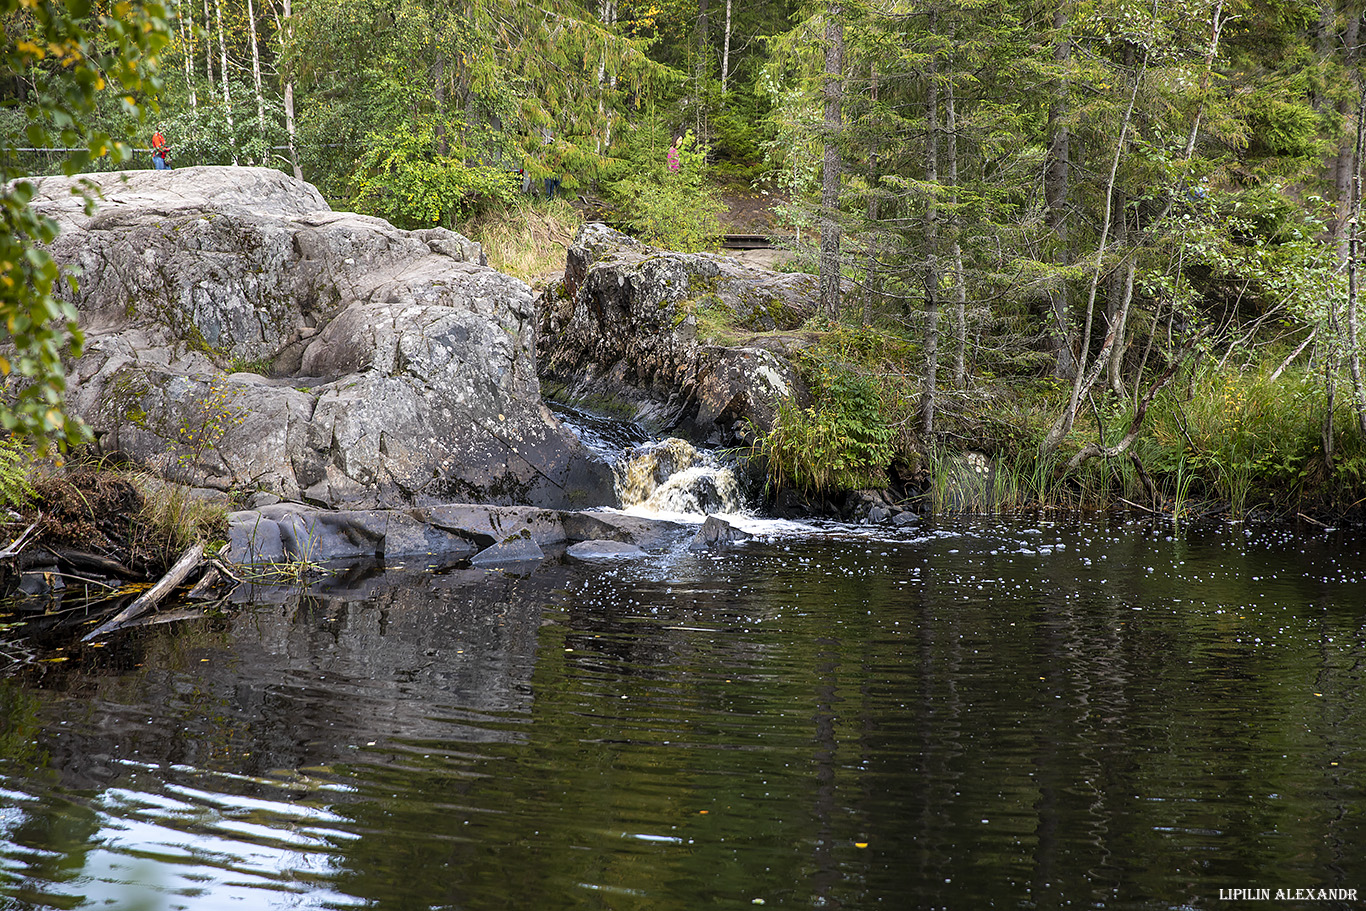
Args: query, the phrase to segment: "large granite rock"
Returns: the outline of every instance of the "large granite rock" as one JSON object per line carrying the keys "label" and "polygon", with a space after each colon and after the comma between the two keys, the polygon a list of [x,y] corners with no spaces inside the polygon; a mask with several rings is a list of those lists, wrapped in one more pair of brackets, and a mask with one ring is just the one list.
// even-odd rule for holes
{"label": "large granite rock", "polygon": [[[332,211],[313,187],[274,170],[251,168],[196,167],[40,179],[33,206],[58,221],[62,230],[50,251],[62,265],[80,270],[79,289],[67,294],[78,309],[87,340],[84,354],[70,366],[69,406],[94,429],[101,450],[116,452],[174,481],[221,490],[258,490],[327,507],[376,508],[461,501],[565,508],[612,504],[611,469],[589,453],[542,405],[537,375],[533,299],[527,284],[486,267],[479,246],[448,230],[402,231],[379,219]],[[72,191],[76,180],[92,181],[103,195],[92,218]]]}
{"label": "large granite rock", "polygon": [[[805,393],[788,354],[804,342],[795,330],[816,311],[819,292],[816,276],[770,272],[722,255],[673,253],[649,247],[598,223],[584,226],[569,251],[565,276],[539,299],[541,378],[556,398],[636,419],[652,429],[715,445],[748,443],[753,425],[764,431],[772,427],[778,401],[790,395],[804,401]],[[720,345],[698,329],[711,321],[725,324],[728,343]]]}

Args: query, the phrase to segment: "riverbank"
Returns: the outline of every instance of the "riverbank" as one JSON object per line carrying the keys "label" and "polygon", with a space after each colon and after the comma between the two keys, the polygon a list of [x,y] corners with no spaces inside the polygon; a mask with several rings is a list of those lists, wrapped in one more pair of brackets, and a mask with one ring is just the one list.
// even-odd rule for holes
{"label": "riverbank", "polygon": [[[196,545],[213,555],[231,535],[228,511],[277,503],[281,518],[257,512],[257,526],[276,530],[262,552],[240,547],[233,561],[286,563],[288,581],[317,559],[370,559],[410,552],[389,545],[392,510],[429,511],[460,503],[502,503],[468,509],[567,509],[610,504],[612,471],[543,410],[541,395],[594,380],[600,395],[627,405],[626,381],[636,381],[634,406],[655,408],[667,433],[719,440],[749,480],[750,500],[772,515],[894,525],[929,516],[1126,510],[1184,523],[1200,517],[1298,519],[1330,526],[1357,515],[1366,496],[1366,455],[1352,398],[1336,395],[1310,352],[1228,336],[1165,353],[1149,333],[1143,359],[1089,392],[1068,433],[1048,445],[1072,389],[1045,376],[1044,358],[1002,328],[965,358],[926,389],[925,342],[913,325],[849,306],[836,322],[815,314],[811,276],[752,271],[711,253],[691,257],[647,247],[599,225],[575,237],[567,268],[561,244],[577,209],[564,205],[511,209],[501,236],[540,269],[558,258],[565,278],[533,296],[524,284],[478,263],[514,259],[496,245],[487,251],[451,232],[397,232],[322,209],[313,189],[270,171],[210,174],[224,185],[252,179],[297,207],[290,219],[233,211],[240,224],[218,241],[235,250],[266,227],[301,240],[280,255],[309,254],[274,276],[296,275],[308,264],[317,283],[304,288],[271,337],[288,340],[275,359],[243,364],[226,319],[254,299],[255,286],[236,288],[213,328],[217,349],[155,307],[127,309],[112,289],[93,302],[131,325],[126,349],[141,357],[137,332],[167,333],[164,351],[184,364],[171,383],[151,360],[129,375],[121,338],[93,344],[76,373],[99,381],[74,387],[106,448],[142,459],[143,471],[109,473],[107,463],[37,471],[25,452],[11,448],[5,460],[9,589],[50,590],[70,580],[124,596],[123,586],[157,580]],[[482,446],[490,471],[470,477],[468,452],[433,455],[426,411],[415,411],[400,442],[392,416],[395,401],[431,408],[433,394],[464,410],[442,418]],[[462,560],[500,541],[484,524],[451,532],[441,520],[394,536]],[[369,282],[330,306],[335,326],[317,327],[318,256],[332,258]],[[375,251],[406,243],[409,259],[385,272],[398,283],[373,288],[373,274],[346,255],[360,237],[372,237]],[[363,314],[401,312],[404,294],[420,301],[429,318],[392,338],[369,338]],[[471,331],[517,345],[506,364],[481,361]],[[177,243],[143,199],[115,200],[137,214],[160,243]],[[469,323],[493,299],[488,288],[517,291],[515,312],[489,312],[486,325]],[[554,347],[572,333],[598,356],[616,340],[622,350],[588,363]],[[498,394],[472,408],[464,384],[486,374],[501,383]],[[190,488],[151,479],[155,469],[200,478]],[[336,522],[299,518],[303,503],[328,507]],[[313,546],[333,524],[345,546]],[[298,372],[306,359],[320,370],[345,370],[340,378]],[[611,325],[581,317],[594,311],[627,315]],[[430,366],[464,364],[438,383]],[[441,359],[425,346],[435,330],[442,340]],[[222,200],[204,198],[193,211],[216,211]],[[933,399],[933,429],[927,433],[926,397]]]}

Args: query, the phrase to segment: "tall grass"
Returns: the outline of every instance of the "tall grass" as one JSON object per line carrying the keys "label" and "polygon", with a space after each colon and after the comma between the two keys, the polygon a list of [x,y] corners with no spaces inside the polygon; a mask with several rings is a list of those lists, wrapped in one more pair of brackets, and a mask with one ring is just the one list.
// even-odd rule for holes
{"label": "tall grass", "polygon": [[1079,419],[1071,437],[1053,453],[1041,454],[1039,444],[1057,405],[1040,389],[1010,400],[992,402],[979,427],[980,447],[991,454],[989,484],[965,482],[962,451],[930,454],[928,504],[933,510],[1000,513],[1053,508],[1068,510],[1104,508],[1123,500],[1147,506],[1152,499],[1129,453],[1139,460],[1155,486],[1157,502],[1150,506],[1182,522],[1201,500],[1237,520],[1262,507],[1284,514],[1307,508],[1345,508],[1366,499],[1366,447],[1346,396],[1339,397],[1334,417],[1334,453],[1331,461],[1324,457],[1323,432],[1327,405],[1321,372],[1306,370],[1272,379],[1270,368],[1237,371],[1206,365],[1159,395],[1148,412],[1141,433],[1130,451],[1119,457],[1092,459],[1069,471],[1066,464],[1087,440],[1113,447],[1128,431],[1134,412],[1133,402],[1105,398]]}
{"label": "tall grass", "polygon": [[[1193,490],[1227,504],[1231,517],[1240,518],[1256,505],[1285,508],[1305,500],[1323,497],[1323,484],[1329,480],[1322,435],[1326,404],[1321,375],[1309,372],[1287,373],[1273,382],[1269,368],[1244,372],[1207,367],[1197,370],[1184,385],[1159,399],[1149,413],[1150,431],[1140,451],[1150,469],[1164,478],[1164,487],[1183,503]],[[1346,441],[1346,451],[1360,456],[1361,440]]]}
{"label": "tall grass", "polygon": [[[1286,513],[1308,506],[1350,505],[1366,495],[1366,447],[1345,396],[1339,397],[1331,468],[1322,448],[1326,403],[1321,372],[1307,370],[1273,379],[1269,368],[1240,371],[1205,365],[1163,392],[1150,407],[1141,434],[1131,449],[1154,483],[1158,502],[1152,506],[1181,521],[1201,499],[1239,519],[1258,507]],[[928,504],[935,511],[997,513],[1054,508],[1070,510],[1108,507],[1122,500],[1146,505],[1152,499],[1130,456],[1090,459],[1069,472],[1067,462],[1088,440],[1112,447],[1127,433],[1134,414],[1134,402],[1105,398],[1079,419],[1072,435],[1054,453],[1042,454],[1039,445],[1058,406],[1042,387],[981,405],[976,445],[991,454],[988,481],[980,484],[964,473],[963,452],[930,452]]]}
{"label": "tall grass", "polygon": [[227,510],[222,500],[198,496],[188,487],[144,474],[135,474],[129,477],[144,498],[136,520],[145,543],[165,562],[171,563],[186,549],[197,542],[211,542],[225,536],[227,529]]}
{"label": "tall grass", "polygon": [[568,200],[559,199],[543,202],[522,199],[505,208],[485,213],[463,227],[464,234],[482,245],[490,266],[536,286],[564,273],[567,251],[583,221],[582,215]]}

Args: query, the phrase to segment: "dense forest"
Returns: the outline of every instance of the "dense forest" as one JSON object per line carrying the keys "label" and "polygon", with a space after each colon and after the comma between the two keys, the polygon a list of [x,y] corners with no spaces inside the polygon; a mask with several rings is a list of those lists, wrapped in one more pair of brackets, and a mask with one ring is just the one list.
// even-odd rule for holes
{"label": "dense forest", "polygon": [[[169,4],[75,4],[72,27],[106,50],[145,25],[139,72],[94,71],[121,91],[89,91],[83,108],[51,103],[52,88],[72,67],[31,39],[61,15],[7,0],[0,108],[6,178],[62,167],[61,154],[42,150],[97,136],[131,138],[78,155],[80,167],[148,167],[146,155],[127,160],[158,129],[170,141],[174,164],[250,164],[282,168],[314,183],[334,205],[382,216],[405,228],[442,224],[459,230],[490,213],[533,204],[519,191],[552,179],[572,196],[601,201],[623,225],[660,246],[701,250],[716,241],[717,188],[734,185],[772,194],[778,231],[795,246],[794,266],[821,274],[821,313],[809,321],[806,367],[815,402],[785,405],[777,427],[755,446],[775,483],[813,492],[920,484],[937,508],[1129,502],[1178,516],[1212,502],[1238,516],[1258,507],[1336,516],[1366,497],[1366,388],[1361,369],[1358,280],[1363,111],[1361,5],[1340,0],[1114,0],[799,3],[786,0],[697,0],[538,4],[491,0],[190,0]],[[955,491],[958,453],[980,449],[993,465],[987,490]],[[665,151],[677,144],[683,167],[669,170]]]}

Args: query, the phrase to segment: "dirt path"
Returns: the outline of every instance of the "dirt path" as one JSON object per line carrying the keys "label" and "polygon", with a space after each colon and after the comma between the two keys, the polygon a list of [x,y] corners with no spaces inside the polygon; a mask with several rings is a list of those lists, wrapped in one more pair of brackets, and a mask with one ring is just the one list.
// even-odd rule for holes
{"label": "dirt path", "polygon": [[724,192],[721,197],[728,210],[722,217],[723,233],[732,234],[767,234],[775,230],[776,224],[772,208],[784,201],[784,196],[766,191],[748,189]]}

